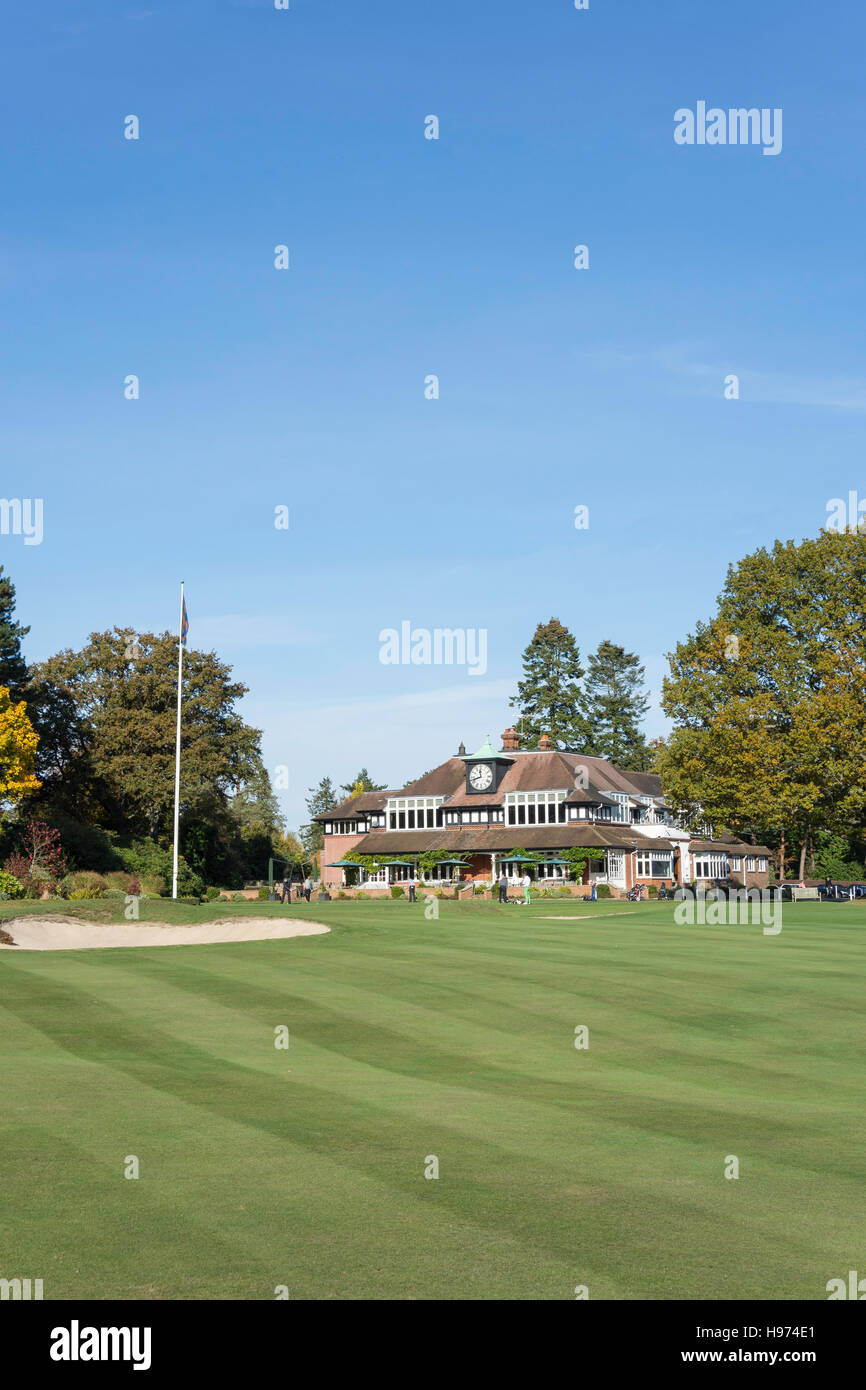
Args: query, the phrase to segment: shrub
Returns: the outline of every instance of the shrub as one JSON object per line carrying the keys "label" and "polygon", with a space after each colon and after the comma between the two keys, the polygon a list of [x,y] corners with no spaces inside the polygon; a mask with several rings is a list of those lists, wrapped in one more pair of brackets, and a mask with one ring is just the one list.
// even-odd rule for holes
{"label": "shrub", "polygon": [[71,898],[95,898],[103,896],[108,884],[103,876],[91,870],[80,870],[66,876],[62,884]]}
{"label": "shrub", "polygon": [[390,895],[392,899],[398,899],[404,897],[404,891],[401,886],[392,884],[390,887]]}
{"label": "shrub", "polygon": [[650,899],[658,897],[658,886],[651,884],[648,888],[648,896]]}
{"label": "shrub", "polygon": [[231,901],[238,902],[242,902],[246,901],[246,900],[242,892],[236,891],[231,896]]}
{"label": "shrub", "polygon": [[348,898],[348,894],[342,890],[337,893],[337,898],[344,900]]}
{"label": "shrub", "polygon": [[9,856],[4,866],[6,873],[15,878],[22,887],[23,895],[28,898],[35,898],[40,895],[42,886],[40,879],[34,877],[31,871],[31,863],[25,855],[14,854]]}
{"label": "shrub", "polygon": [[[165,885],[171,883],[173,870],[173,854],[149,839],[134,840],[129,847],[117,847],[117,856],[129,871],[139,876],[143,884],[147,878],[160,878],[164,885],[161,893],[165,892]],[[181,854],[178,860],[178,893],[185,896],[200,897],[204,887],[202,879],[191,869]]]}
{"label": "shrub", "polygon": [[486,890],[484,887],[479,885],[474,887],[474,896],[480,896],[485,894]]}
{"label": "shrub", "polygon": [[257,894],[258,900],[267,900],[269,896],[269,889],[266,887],[260,887]]}
{"label": "shrub", "polygon": [[220,898],[220,893],[218,888],[211,886],[206,889],[205,897],[208,902],[212,902]]}
{"label": "shrub", "polygon": [[24,897],[25,891],[24,886],[16,876],[8,872],[0,872],[0,892],[5,900]]}
{"label": "shrub", "polygon": [[218,900],[218,901],[223,902],[228,902],[229,898],[227,894],[220,894]]}
{"label": "shrub", "polygon": [[446,895],[444,891],[440,889],[436,891],[435,895],[437,899],[444,899]]}
{"label": "shrub", "polygon": [[612,894],[609,885],[605,884],[596,885],[597,896],[599,899],[606,898],[611,898]]}
{"label": "shrub", "polygon": [[125,870],[116,870],[105,873],[104,878],[110,889],[120,891],[125,895],[135,896],[140,895],[142,886],[139,878]]}
{"label": "shrub", "polygon": [[163,878],[157,875],[153,875],[143,874],[140,879],[140,886],[141,894],[148,897],[158,897],[163,896],[166,892],[166,884]]}
{"label": "shrub", "polygon": [[570,891],[567,887],[561,887],[556,890],[556,896],[566,896],[571,897],[572,895]]}

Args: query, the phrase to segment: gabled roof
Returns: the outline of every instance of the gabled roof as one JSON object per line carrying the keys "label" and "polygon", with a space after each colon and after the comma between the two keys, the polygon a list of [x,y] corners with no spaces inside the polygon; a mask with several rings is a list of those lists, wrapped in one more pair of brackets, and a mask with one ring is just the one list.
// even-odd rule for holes
{"label": "gabled roof", "polygon": [[362,814],[383,809],[385,804],[385,799],[395,793],[388,791],[366,792],[350,797],[321,814],[313,817],[313,821],[323,821],[338,818],[342,819],[356,817]]}
{"label": "gabled roof", "polygon": [[442,796],[449,797],[465,784],[465,767],[462,757],[454,756],[417,780],[398,790],[387,793],[389,797],[402,796]]}

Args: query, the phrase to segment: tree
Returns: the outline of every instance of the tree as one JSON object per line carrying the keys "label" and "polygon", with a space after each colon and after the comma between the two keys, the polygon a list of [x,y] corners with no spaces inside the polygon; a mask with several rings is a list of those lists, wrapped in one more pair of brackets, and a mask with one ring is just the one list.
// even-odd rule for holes
{"label": "tree", "polygon": [[0,686],[8,688],[12,700],[22,700],[28,677],[27,667],[21,652],[21,641],[31,630],[14,621],[13,616],[15,608],[15,587],[0,567]]}
{"label": "tree", "polygon": [[586,689],[589,722],[591,727],[590,744],[594,755],[607,759],[617,767],[642,771],[648,759],[646,742],[640,726],[650,703],[643,693],[645,670],[636,654],[629,653],[609,640],[600,643],[596,653],[589,656]]}
{"label": "tree", "polygon": [[[57,741],[41,795],[46,801],[74,816],[129,835],[144,834],[157,841],[170,842],[173,815],[177,661],[177,638],[170,633],[136,635],[126,628],[93,634],[81,652],[63,651],[34,668],[35,689],[51,689],[58,700],[69,708],[76,732],[72,741]],[[227,812],[229,792],[263,776],[258,731],[246,725],[235,707],[247,687],[231,679],[231,669],[212,654],[191,649],[185,656],[182,697],[181,744],[181,810],[186,828],[198,820],[211,825],[217,812]]]}
{"label": "tree", "polygon": [[557,749],[585,751],[590,737],[590,728],[586,713],[586,704],[581,682],[584,672],[581,666],[578,647],[570,631],[554,617],[546,624],[539,624],[523,655],[524,680],[518,682],[518,693],[509,703],[519,710],[518,730],[522,748],[537,749],[539,738],[546,733]]}
{"label": "tree", "polygon": [[8,687],[0,686],[0,805],[15,806],[29,794],[39,789],[39,783],[34,773],[36,759],[37,735],[27,714],[26,707],[23,701],[13,702]]}
{"label": "tree", "polygon": [[30,820],[21,835],[19,856],[23,869],[23,876],[20,870],[18,876],[33,882],[58,882],[67,874],[68,866],[59,831],[42,821]]}
{"label": "tree", "polygon": [[290,831],[285,831],[273,840],[273,851],[274,857],[295,868],[303,870],[309,865],[310,859],[299,837]]}
{"label": "tree", "polygon": [[866,534],[851,532],[822,532],[816,540],[776,542],[771,551],[762,548],[730,568],[715,616],[676,647],[664,685],[663,707],[677,724],[659,761],[667,792],[695,818],[726,826],[738,834],[777,835],[783,864],[792,839],[800,844],[800,877],[812,828],[842,831],[863,823],[866,801]]}
{"label": "tree", "polygon": [[319,854],[323,846],[323,829],[321,823],[312,818],[322,814],[339,802],[339,798],[330,778],[326,776],[322,778],[317,787],[309,789],[309,795],[306,799],[305,803],[311,819],[309,823],[300,827],[301,840],[308,856]]}
{"label": "tree", "polygon": [[349,784],[343,784],[340,789],[347,797],[353,797],[366,792],[374,792],[386,789],[385,784],[375,784],[370,777],[366,767],[363,768]]}

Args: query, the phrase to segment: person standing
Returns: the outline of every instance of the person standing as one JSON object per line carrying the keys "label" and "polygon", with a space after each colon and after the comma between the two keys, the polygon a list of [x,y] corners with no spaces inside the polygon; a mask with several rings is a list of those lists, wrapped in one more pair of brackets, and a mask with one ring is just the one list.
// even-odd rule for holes
{"label": "person standing", "polygon": [[281,889],[281,904],[285,904],[286,900],[291,900],[291,876],[285,876],[282,882]]}
{"label": "person standing", "polygon": [[304,882],[303,889],[304,897],[307,903],[310,902],[313,885],[312,878],[308,875]]}
{"label": "person standing", "polygon": [[591,887],[590,897],[590,901],[597,901],[597,887],[595,881],[593,881]]}
{"label": "person standing", "polygon": [[499,894],[498,899],[499,903],[507,903],[507,894],[508,882],[506,873],[503,868],[500,873],[498,888],[499,888]]}
{"label": "person standing", "polygon": [[418,886],[418,880],[415,876],[415,870],[413,869],[409,876],[409,899],[410,903],[416,903],[415,890]]}
{"label": "person standing", "polygon": [[530,905],[530,895],[531,879],[527,870],[524,874],[522,881],[522,885],[524,890],[524,900],[523,905]]}

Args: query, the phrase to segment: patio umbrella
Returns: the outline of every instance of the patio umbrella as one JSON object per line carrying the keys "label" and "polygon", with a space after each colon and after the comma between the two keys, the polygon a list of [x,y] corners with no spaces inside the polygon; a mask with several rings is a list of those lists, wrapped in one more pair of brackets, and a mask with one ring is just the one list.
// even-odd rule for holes
{"label": "patio umbrella", "polygon": [[440,865],[446,865],[469,866],[469,861],[464,861],[456,859],[443,859],[436,862]]}
{"label": "patio umbrella", "polygon": [[[500,863],[525,863],[536,862],[531,858],[526,856],[513,855],[500,859]],[[555,861],[546,861],[549,862],[557,862]],[[561,863],[565,861],[557,861]]]}
{"label": "patio umbrella", "polygon": [[330,867],[353,868],[357,869],[365,867],[364,866],[353,861],[340,860],[326,865],[323,867]]}

